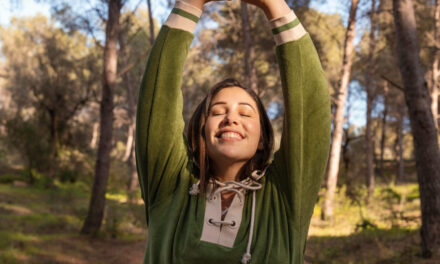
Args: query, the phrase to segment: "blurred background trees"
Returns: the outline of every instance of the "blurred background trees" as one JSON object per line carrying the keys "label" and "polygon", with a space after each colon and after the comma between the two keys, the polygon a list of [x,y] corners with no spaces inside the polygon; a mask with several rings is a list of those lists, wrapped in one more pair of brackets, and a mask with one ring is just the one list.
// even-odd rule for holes
{"label": "blurred background trees", "polygon": [[[153,17],[151,10],[163,9],[166,14],[175,1],[94,1],[44,1],[52,6],[51,17],[40,15],[12,18],[9,24],[0,27],[1,58],[0,67],[0,183],[23,182],[53,191],[64,183],[78,184],[90,194],[90,205],[81,214],[82,220],[95,213],[94,227],[83,233],[99,233],[100,222],[111,223],[105,216],[119,218],[118,213],[107,214],[105,202],[110,194],[124,194],[132,205],[140,202],[134,154],[134,138],[137,91],[151,45],[165,17]],[[360,227],[375,225],[367,216],[379,198],[394,199],[402,207],[408,194],[396,195],[390,186],[420,183],[421,215],[420,221],[425,257],[439,250],[438,214],[440,210],[438,156],[438,101],[440,4],[436,1],[383,0],[318,2],[288,0],[288,4],[293,8],[314,41],[327,77],[332,101],[332,147],[327,174],[324,180],[317,207],[323,223],[334,225],[340,211],[342,197],[359,207],[361,218]],[[264,14],[253,6],[236,1],[208,4],[198,25],[185,67],[182,89],[184,101],[183,117],[187,122],[195,108],[213,84],[227,77],[234,77],[258,92],[272,121],[278,142],[282,130],[283,108],[281,86],[272,35]],[[408,15],[399,17],[398,6],[404,2],[405,6],[414,5],[414,20]],[[315,7],[338,4],[345,9],[337,14],[331,14]],[[419,48],[401,48],[411,31],[413,44]],[[412,85],[409,79],[411,69],[416,70],[417,85]],[[406,219],[402,212],[393,207],[393,216]],[[112,4],[119,10],[117,15],[107,11]],[[110,36],[110,27],[117,25],[119,29]],[[413,63],[404,57],[411,56],[420,62]],[[413,97],[421,109],[414,110]],[[399,25],[412,22],[409,29]],[[108,56],[111,42],[113,55]],[[10,1],[18,5],[21,1]],[[100,207],[92,201],[99,201]]]}

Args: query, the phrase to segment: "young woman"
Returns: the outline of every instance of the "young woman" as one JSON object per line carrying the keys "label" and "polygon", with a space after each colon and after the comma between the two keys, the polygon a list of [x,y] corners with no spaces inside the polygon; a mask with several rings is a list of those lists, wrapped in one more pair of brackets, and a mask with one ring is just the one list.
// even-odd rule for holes
{"label": "young woman", "polygon": [[182,95],[180,89],[184,62],[193,37],[193,31],[207,0],[179,0],[161,30],[149,56],[140,91],[137,116],[136,153],[142,196],[145,202],[149,232],[144,263],[156,264],[185,263],[248,263],[252,257],[252,263],[302,263],[310,220],[328,158],[330,131],[330,103],[327,85],[317,53],[309,36],[284,0],[244,0],[261,8],[270,22],[274,36],[283,89],[285,109],[284,125],[280,148],[275,154],[272,163],[268,165],[273,143],[273,132],[263,106],[257,95],[234,80],[228,79],[216,85],[198,107],[189,123],[187,136],[184,135],[184,122],[182,116]]}

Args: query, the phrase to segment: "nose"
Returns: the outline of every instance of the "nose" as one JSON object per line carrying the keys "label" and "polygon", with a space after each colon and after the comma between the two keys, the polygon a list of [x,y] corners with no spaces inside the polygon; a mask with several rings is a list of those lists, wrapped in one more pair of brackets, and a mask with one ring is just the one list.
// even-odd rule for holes
{"label": "nose", "polygon": [[236,114],[232,112],[228,112],[225,116],[224,120],[223,121],[224,125],[230,125],[232,124],[237,125],[238,123],[238,118]]}

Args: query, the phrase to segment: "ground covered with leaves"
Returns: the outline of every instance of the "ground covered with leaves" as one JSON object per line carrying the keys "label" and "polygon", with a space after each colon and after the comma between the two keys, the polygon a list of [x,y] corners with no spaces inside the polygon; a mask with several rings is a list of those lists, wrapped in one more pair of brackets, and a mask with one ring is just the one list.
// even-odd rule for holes
{"label": "ground covered with leaves", "polygon": [[[78,234],[86,214],[89,198],[87,188],[78,184],[57,184],[51,190],[38,187],[19,187],[9,183],[0,185],[0,263],[97,263],[113,263],[117,264],[142,263],[147,235],[142,202],[128,203],[124,194],[108,194],[107,209],[101,234],[93,238]],[[320,206],[317,204],[310,229],[306,253],[306,263],[440,263],[440,259],[425,260],[420,257],[420,248],[419,227],[420,219],[418,189],[416,184],[405,184],[397,186],[389,185],[378,187],[374,196],[367,203],[362,195],[352,198],[345,188],[341,188],[338,195],[335,216],[332,220],[324,221],[320,220]]]}

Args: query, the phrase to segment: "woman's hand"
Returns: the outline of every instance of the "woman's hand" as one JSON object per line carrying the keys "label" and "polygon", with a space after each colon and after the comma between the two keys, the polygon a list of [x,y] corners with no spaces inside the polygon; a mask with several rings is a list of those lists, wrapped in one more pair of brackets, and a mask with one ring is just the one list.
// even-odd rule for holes
{"label": "woman's hand", "polygon": [[[254,5],[260,8],[264,11],[266,15],[269,20],[283,16],[290,12],[290,8],[285,1],[286,0],[241,0],[243,1],[250,4]],[[205,4],[209,2],[216,1],[222,1],[220,0],[181,0],[194,6],[202,10],[204,5]],[[230,1],[232,0],[228,0],[226,1]]]}
{"label": "woman's hand", "polygon": [[290,12],[290,8],[285,1],[286,0],[241,0],[243,1],[250,4],[254,5],[260,8],[264,11],[266,15],[269,20],[283,16],[289,13]]}

